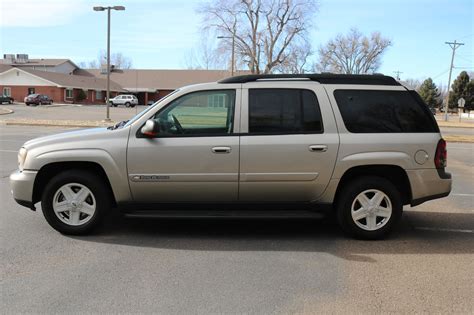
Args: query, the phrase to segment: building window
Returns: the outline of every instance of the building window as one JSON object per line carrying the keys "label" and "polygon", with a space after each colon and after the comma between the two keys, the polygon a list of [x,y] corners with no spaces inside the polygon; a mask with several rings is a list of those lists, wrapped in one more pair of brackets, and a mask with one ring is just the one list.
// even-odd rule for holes
{"label": "building window", "polygon": [[35,88],[28,88],[28,95],[33,94],[35,94]]}
{"label": "building window", "polygon": [[95,94],[95,99],[98,100],[102,100],[103,98],[102,91],[96,91]]}
{"label": "building window", "polygon": [[228,95],[222,94],[214,94],[209,96],[209,106],[212,107],[226,107],[226,102],[225,97]]}
{"label": "building window", "polygon": [[11,88],[9,87],[4,87],[3,90],[3,95],[10,97],[11,97]]}
{"label": "building window", "polygon": [[65,90],[66,98],[73,98],[73,89],[67,89]]}

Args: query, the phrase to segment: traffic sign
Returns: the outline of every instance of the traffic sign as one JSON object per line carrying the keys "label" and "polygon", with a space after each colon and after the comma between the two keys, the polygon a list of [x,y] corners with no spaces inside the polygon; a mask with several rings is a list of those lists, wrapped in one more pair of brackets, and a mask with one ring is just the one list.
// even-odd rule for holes
{"label": "traffic sign", "polygon": [[458,105],[460,108],[464,108],[465,102],[466,102],[464,98],[460,98],[458,101]]}

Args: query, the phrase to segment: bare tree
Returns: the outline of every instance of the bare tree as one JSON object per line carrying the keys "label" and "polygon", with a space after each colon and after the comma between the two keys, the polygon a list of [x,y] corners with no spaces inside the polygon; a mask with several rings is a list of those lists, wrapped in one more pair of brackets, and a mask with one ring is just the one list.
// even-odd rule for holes
{"label": "bare tree", "polygon": [[347,35],[340,34],[319,48],[319,64],[316,66],[319,71],[328,71],[337,73],[356,74],[373,73],[380,67],[382,55],[388,47],[392,45],[391,40],[383,37],[378,31],[371,34],[370,38],[359,32],[356,28],[352,28]]}
{"label": "bare tree", "polygon": [[305,41],[306,42],[296,45],[290,45],[288,51],[288,58],[286,58],[284,62],[275,67],[275,72],[286,73],[301,74],[312,70],[308,63],[308,59],[313,53],[313,52],[309,43]]}
{"label": "bare tree", "polygon": [[189,50],[184,57],[184,63],[187,69],[220,69],[224,67],[224,63],[222,61],[222,56],[225,52],[221,52],[208,40],[209,36],[203,36],[199,41],[197,48]]}
{"label": "bare tree", "polygon": [[[110,57],[111,59],[110,65],[111,64],[117,69],[132,69],[132,63],[131,59],[125,56],[120,52],[117,53],[112,53]],[[107,68],[107,64],[106,51],[103,50],[99,52],[97,60],[93,60],[86,62],[80,62],[79,65],[82,68],[89,68],[93,69],[102,68]]]}
{"label": "bare tree", "polygon": [[[311,27],[313,18],[317,8],[317,0],[211,0],[202,4],[198,12],[202,14],[204,30],[211,30],[220,35],[235,38],[235,45],[236,59],[242,61],[252,73],[271,73],[279,66],[286,63],[298,50],[299,44],[304,43],[307,36],[307,30]],[[232,39],[221,41],[221,45],[231,46]],[[306,55],[300,53],[300,58]]]}
{"label": "bare tree", "polygon": [[401,81],[401,83],[405,86],[410,89],[417,90],[419,89],[422,83],[422,80],[418,79],[408,78],[406,79]]}

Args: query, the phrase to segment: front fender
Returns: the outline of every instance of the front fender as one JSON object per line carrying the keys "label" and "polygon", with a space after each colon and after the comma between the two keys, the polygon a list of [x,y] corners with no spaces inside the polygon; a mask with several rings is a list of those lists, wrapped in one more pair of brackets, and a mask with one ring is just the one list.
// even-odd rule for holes
{"label": "front fender", "polygon": [[43,152],[34,157],[35,158],[28,159],[24,169],[39,170],[48,164],[66,162],[90,162],[95,163],[101,166],[105,172],[108,178],[116,200],[117,202],[130,200],[131,196],[129,187],[128,178],[126,174],[126,168],[125,155],[119,160],[114,159],[110,153],[103,149],[66,149],[62,150]]}

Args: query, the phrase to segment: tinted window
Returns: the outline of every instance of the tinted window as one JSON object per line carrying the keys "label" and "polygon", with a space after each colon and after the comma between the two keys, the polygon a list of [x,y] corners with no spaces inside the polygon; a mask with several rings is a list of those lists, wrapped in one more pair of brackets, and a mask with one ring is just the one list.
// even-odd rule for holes
{"label": "tinted window", "polygon": [[249,89],[249,133],[271,134],[274,133],[319,133],[323,130],[320,111],[318,101],[316,96],[312,91],[299,89]]}
{"label": "tinted window", "polygon": [[436,123],[425,105],[419,102],[407,91],[357,90],[336,90],[334,94],[345,125],[348,131],[355,133],[408,133],[431,132],[437,132],[438,130]]}
{"label": "tinted window", "polygon": [[[155,116],[161,129],[159,133],[164,136],[177,135],[181,136],[186,135],[222,135],[232,133],[233,127],[233,119],[235,103],[235,90],[214,90],[212,91],[202,91],[187,94],[175,100]],[[217,99],[221,100],[218,104],[214,101]]]}

